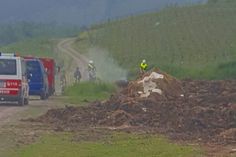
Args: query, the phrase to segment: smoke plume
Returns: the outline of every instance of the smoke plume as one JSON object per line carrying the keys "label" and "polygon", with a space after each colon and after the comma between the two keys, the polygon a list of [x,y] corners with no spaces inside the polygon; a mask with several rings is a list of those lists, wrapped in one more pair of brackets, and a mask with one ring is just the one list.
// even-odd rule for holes
{"label": "smoke plume", "polygon": [[127,78],[127,71],[121,68],[115,60],[109,54],[109,52],[100,48],[95,47],[89,49],[88,58],[92,60],[93,60],[97,70],[97,77],[103,81],[107,81],[112,82],[118,80],[126,80]]}

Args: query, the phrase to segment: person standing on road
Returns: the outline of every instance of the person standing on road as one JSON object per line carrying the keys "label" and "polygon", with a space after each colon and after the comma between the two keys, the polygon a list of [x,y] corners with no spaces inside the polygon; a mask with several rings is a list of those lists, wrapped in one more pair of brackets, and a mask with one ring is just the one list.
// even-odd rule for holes
{"label": "person standing on road", "polygon": [[88,65],[88,69],[89,79],[91,81],[95,81],[96,79],[96,68],[93,61],[91,60],[90,60]]}
{"label": "person standing on road", "polygon": [[81,78],[81,73],[79,67],[77,67],[74,73],[75,83],[79,83]]}
{"label": "person standing on road", "polygon": [[64,93],[65,89],[65,88],[67,84],[66,74],[64,70],[62,70],[62,72],[60,74],[60,80],[61,92]]}
{"label": "person standing on road", "polygon": [[147,64],[145,59],[143,59],[140,65],[140,73],[143,74],[145,73],[148,67],[148,64]]}

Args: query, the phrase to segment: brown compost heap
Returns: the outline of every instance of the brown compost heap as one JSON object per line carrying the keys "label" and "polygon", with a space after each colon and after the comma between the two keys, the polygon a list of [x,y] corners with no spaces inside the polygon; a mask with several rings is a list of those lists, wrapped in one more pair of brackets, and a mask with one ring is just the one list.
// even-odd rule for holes
{"label": "brown compost heap", "polygon": [[95,102],[85,107],[67,107],[60,109],[54,109],[50,110],[45,114],[33,121],[46,123],[62,130],[70,130],[75,131],[80,128],[85,127],[98,127],[129,128],[136,127],[140,129],[147,130],[149,129],[155,132],[164,134],[172,138],[184,140],[193,140],[222,143],[227,144],[236,143],[236,80],[203,81],[189,80],[184,80],[180,81],[169,75],[158,70],[153,70],[140,78],[129,83],[129,85],[120,92],[111,96],[110,99],[105,102]]}

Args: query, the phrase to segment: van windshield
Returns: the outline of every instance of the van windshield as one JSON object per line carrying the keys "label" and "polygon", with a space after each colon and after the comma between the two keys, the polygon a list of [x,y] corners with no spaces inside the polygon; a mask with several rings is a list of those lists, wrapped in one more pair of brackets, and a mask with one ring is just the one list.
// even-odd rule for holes
{"label": "van windshield", "polygon": [[30,83],[34,82],[41,83],[42,81],[43,76],[40,64],[38,61],[26,61],[27,73],[29,80],[30,78]]}
{"label": "van windshield", "polygon": [[16,60],[14,59],[0,59],[0,75],[16,75],[17,72],[16,67]]}
{"label": "van windshield", "polygon": [[40,64],[36,61],[28,61],[26,62],[27,66],[27,71],[31,73],[36,73],[41,72],[40,68]]}

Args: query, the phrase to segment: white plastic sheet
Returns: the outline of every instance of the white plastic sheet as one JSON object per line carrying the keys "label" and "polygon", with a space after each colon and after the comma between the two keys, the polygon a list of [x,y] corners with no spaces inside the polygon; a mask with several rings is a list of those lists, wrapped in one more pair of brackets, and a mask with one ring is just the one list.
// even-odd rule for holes
{"label": "white plastic sheet", "polygon": [[160,79],[164,79],[164,75],[154,72],[153,72],[148,76],[144,77],[143,80],[142,80],[137,83],[142,83],[143,87],[143,91],[141,91],[137,92],[140,94],[140,97],[146,97],[150,96],[150,94],[154,92],[159,94],[162,95],[162,93],[161,89],[158,88],[157,85],[154,80]]}

